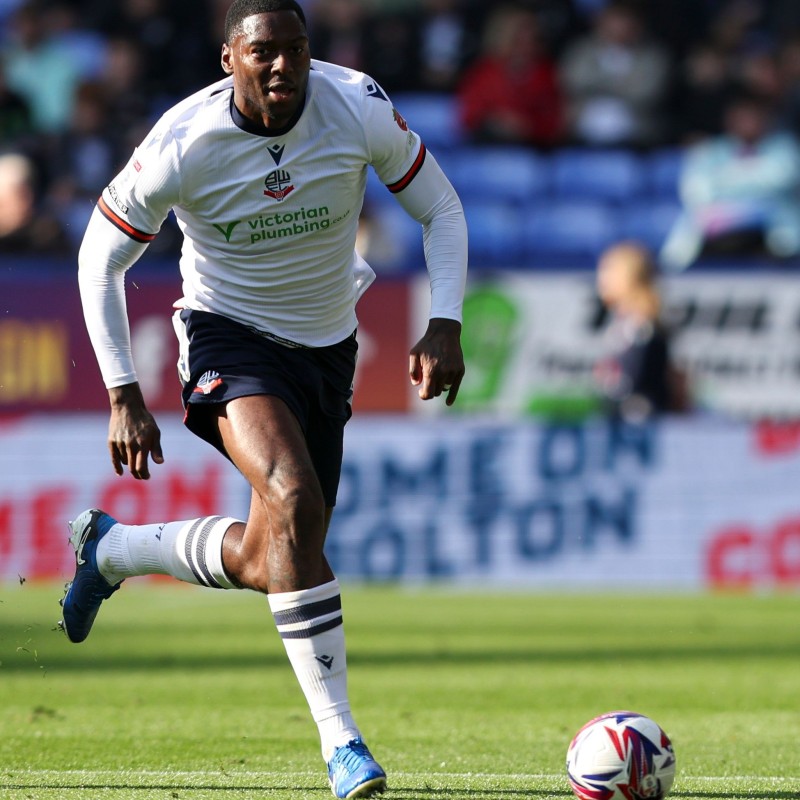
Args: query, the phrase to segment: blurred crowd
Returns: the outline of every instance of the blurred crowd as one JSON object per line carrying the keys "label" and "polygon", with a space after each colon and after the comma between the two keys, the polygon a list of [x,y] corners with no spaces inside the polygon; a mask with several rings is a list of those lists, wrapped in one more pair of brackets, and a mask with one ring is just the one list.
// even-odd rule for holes
{"label": "blurred crowd", "polygon": [[[732,176],[726,161],[757,152],[763,138],[778,135],[771,176],[754,181],[759,190],[782,193],[776,205],[797,193],[800,171],[800,2],[796,0],[522,0],[512,3],[471,0],[315,0],[303,3],[309,18],[313,56],[368,72],[390,93],[444,93],[457,99],[458,120],[467,141],[531,148],[544,152],[563,147],[629,148],[641,153],[659,147],[702,148],[693,165]],[[0,252],[74,253],[96,198],[161,112],[177,100],[222,76],[219,57],[226,0],[0,0]],[[683,218],[666,255],[682,267],[702,250],[708,219]],[[794,231],[784,202],[772,240],[783,254],[800,252],[800,228]],[[739,220],[729,182],[721,190],[728,214],[713,213],[712,227]],[[696,179],[684,202],[708,202],[720,186]],[[151,248],[165,252],[176,249],[180,235],[168,226]],[[769,211],[749,209],[748,226],[762,225]],[[707,145],[734,136],[734,147],[710,151]],[[753,160],[744,171],[753,181]]]}

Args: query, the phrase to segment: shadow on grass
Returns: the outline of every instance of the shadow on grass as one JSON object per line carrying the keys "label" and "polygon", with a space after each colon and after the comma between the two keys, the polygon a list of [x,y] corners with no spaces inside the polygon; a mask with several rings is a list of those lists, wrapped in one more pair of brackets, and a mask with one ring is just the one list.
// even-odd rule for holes
{"label": "shadow on grass", "polygon": [[[454,648],[433,647],[429,650],[409,651],[392,650],[364,652],[353,646],[347,656],[350,665],[385,666],[453,667],[484,665],[574,664],[584,662],[595,665],[649,663],[657,658],[677,661],[703,659],[731,662],[757,660],[800,658],[800,643],[789,642],[766,645],[762,643],[688,647],[672,646],[652,649],[588,648],[538,650],[535,645],[499,651],[474,648]],[[106,671],[154,671],[197,669],[253,669],[285,666],[285,654],[277,650],[264,651],[262,642],[247,652],[188,652],[184,649],[147,652],[122,649],[118,640],[96,638],[91,644],[76,646],[69,643],[60,631],[36,634],[35,642],[23,648],[14,648],[11,644],[19,639],[19,630],[12,635],[0,625],[0,673],[28,671],[32,668],[32,652],[36,651],[36,664],[48,670],[83,671],[95,669]],[[137,630],[137,643],[147,642],[147,636]],[[159,640],[154,631],[153,640]]]}

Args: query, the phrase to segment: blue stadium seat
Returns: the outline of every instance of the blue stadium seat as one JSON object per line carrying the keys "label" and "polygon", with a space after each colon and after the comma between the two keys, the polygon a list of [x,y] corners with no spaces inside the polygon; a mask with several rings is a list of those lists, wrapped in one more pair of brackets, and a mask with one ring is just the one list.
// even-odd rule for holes
{"label": "blue stadium seat", "polygon": [[645,186],[645,174],[641,158],[633,152],[622,150],[599,150],[566,148],[557,152],[552,157],[553,184],[556,195],[566,199],[592,199],[616,202],[623,202],[642,193]]}
{"label": "blue stadium seat", "polygon": [[528,257],[536,258],[545,255],[567,256],[594,259],[608,246],[619,239],[620,232],[618,212],[612,205],[600,201],[576,200],[532,204],[526,211],[526,218],[523,232],[524,250]]}
{"label": "blue stadium seat", "polygon": [[487,200],[496,199],[525,204],[546,194],[549,189],[549,167],[546,159],[529,150],[509,147],[489,146],[468,146],[452,151],[442,165],[462,200]]}
{"label": "blue stadium seat", "polygon": [[368,246],[364,252],[363,243],[359,242],[360,253],[376,270],[386,272],[406,272],[425,268],[423,247],[422,226],[407,213],[385,188],[380,188],[390,200],[386,203],[371,204],[367,207],[365,216]]}
{"label": "blue stadium seat", "polygon": [[635,201],[620,210],[620,233],[624,238],[637,240],[648,247],[655,253],[660,249],[679,214],[681,210],[681,204],[676,200],[663,199],[659,200],[645,200]]}
{"label": "blue stadium seat", "polygon": [[522,233],[523,217],[519,206],[499,200],[466,198],[463,203],[468,229],[470,262],[471,266],[494,266],[517,267],[522,256]]}
{"label": "blue stadium seat", "polygon": [[645,166],[647,177],[648,190],[653,196],[668,199],[677,199],[679,195],[679,180],[685,151],[677,148],[666,148],[654,152],[646,159]]}
{"label": "blue stadium seat", "polygon": [[391,99],[395,107],[407,122],[410,128],[418,133],[427,147],[438,156],[437,150],[446,150],[463,142],[464,136],[458,119],[457,102],[455,96],[449,93],[410,93],[394,94]]}

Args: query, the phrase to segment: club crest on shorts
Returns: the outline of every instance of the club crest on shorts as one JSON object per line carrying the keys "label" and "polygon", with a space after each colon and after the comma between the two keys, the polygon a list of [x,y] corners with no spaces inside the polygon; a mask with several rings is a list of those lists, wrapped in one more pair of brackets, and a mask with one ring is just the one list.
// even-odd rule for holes
{"label": "club crest on shorts", "polygon": [[223,381],[220,377],[218,372],[211,370],[204,373],[199,379],[193,391],[195,393],[207,395],[223,384]]}

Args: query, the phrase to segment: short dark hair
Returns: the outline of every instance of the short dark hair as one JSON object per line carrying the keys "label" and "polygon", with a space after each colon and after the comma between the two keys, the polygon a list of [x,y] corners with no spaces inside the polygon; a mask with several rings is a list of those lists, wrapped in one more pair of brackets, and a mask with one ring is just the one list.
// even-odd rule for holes
{"label": "short dark hair", "polygon": [[230,44],[233,38],[240,33],[243,20],[252,15],[281,11],[292,11],[296,13],[305,28],[307,28],[306,18],[302,8],[295,0],[233,0],[226,15],[224,33],[226,43]]}

